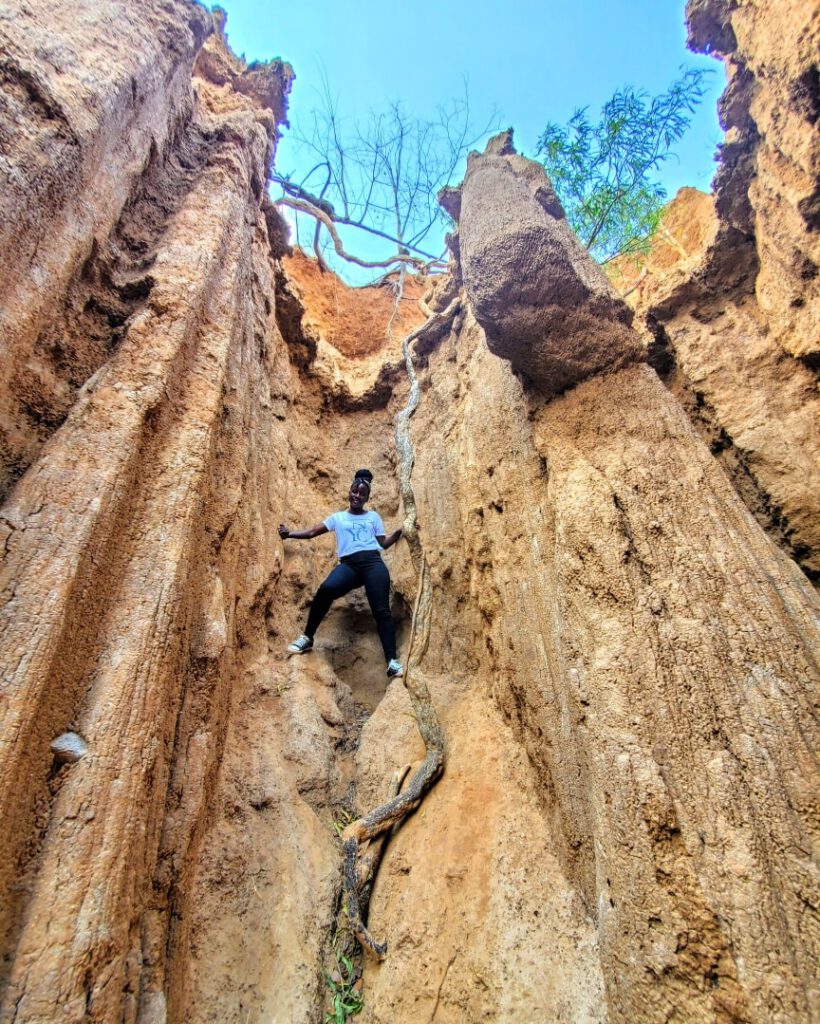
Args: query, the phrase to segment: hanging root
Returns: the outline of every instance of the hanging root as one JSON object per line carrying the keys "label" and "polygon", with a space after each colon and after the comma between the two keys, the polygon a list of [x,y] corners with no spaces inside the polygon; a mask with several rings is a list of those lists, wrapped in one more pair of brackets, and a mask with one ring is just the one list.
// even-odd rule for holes
{"label": "hanging root", "polygon": [[366,855],[359,858],[359,849],[363,843],[383,837],[419,806],[425,794],[443,772],[445,756],[442,733],[436,721],[441,742],[437,748],[429,747],[424,761],[414,773],[406,790],[348,826],[342,834],[344,861],[344,888],[349,928],[363,946],[379,959],[383,959],[387,951],[387,943],[377,943],[363,923],[360,892],[369,881],[377,863]]}
{"label": "hanging root", "polygon": [[[389,832],[385,829],[380,835],[369,841],[359,849],[357,876],[357,882],[360,892],[360,903],[363,916],[365,916],[367,907],[372,889],[373,882]],[[386,798],[388,802],[400,793],[404,781],[411,769],[411,764],[407,765],[393,773],[392,780]]]}
{"label": "hanging root", "polygon": [[432,606],[432,592],[429,567],[419,538],[416,507],[411,481],[414,453],[408,423],[418,405],[420,390],[410,348],[411,344],[433,328],[449,322],[460,308],[460,299],[455,299],[443,312],[431,315],[423,325],[404,339],[403,352],[411,386],[407,404],[396,417],[396,444],[400,465],[399,485],[405,512],[403,532],[410,547],[411,558],[419,581],[413,616],[404,680],[410,697],[419,730],[426,747],[426,758],[412,776],[406,789],[349,825],[342,834],[344,861],[343,883],[349,927],[364,948],[381,960],[387,954],[387,942],[377,943],[363,922],[361,893],[375,873],[383,844],[389,831],[401,824],[406,817],[418,807],[426,793],[443,773],[446,754],[444,736],[427,687],[416,671],[429,643]]}

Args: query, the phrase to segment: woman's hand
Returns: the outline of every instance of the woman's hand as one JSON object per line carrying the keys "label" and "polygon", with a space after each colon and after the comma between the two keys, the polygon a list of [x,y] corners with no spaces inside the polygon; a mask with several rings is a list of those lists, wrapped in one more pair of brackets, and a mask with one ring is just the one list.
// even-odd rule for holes
{"label": "woman's hand", "polygon": [[278,532],[281,539],[309,540],[329,532],[324,523],[320,523],[312,527],[301,530],[291,530],[284,524],[280,524],[278,528]]}
{"label": "woman's hand", "polygon": [[382,549],[386,550],[395,545],[402,536],[405,535],[405,528],[398,528],[389,535],[387,536],[378,536],[376,539]]}
{"label": "woman's hand", "polygon": [[410,517],[405,520],[402,528],[401,533],[405,540],[409,542],[415,541],[418,537],[420,526],[415,517]]}

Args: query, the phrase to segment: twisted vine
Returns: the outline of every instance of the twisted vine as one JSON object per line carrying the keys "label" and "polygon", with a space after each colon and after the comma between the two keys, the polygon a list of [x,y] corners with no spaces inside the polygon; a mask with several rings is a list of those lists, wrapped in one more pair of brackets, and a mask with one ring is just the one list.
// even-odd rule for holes
{"label": "twisted vine", "polygon": [[[343,884],[349,927],[362,946],[380,960],[387,954],[387,942],[377,943],[363,922],[361,892],[372,876],[378,861],[378,854],[372,855],[372,846],[377,841],[380,848],[387,831],[399,825],[416,808],[444,770],[446,754],[445,739],[426,684],[416,671],[428,646],[432,615],[432,591],[429,566],[419,535],[416,503],[411,480],[414,461],[414,451],[409,428],[410,419],[419,405],[420,387],[410,346],[433,329],[448,323],[460,308],[460,301],[457,297],[441,313],[433,313],[421,302],[421,308],[429,315],[425,323],[405,337],[402,346],[410,387],[407,404],[397,415],[395,426],[396,445],[399,461],[399,488],[405,513],[403,534],[409,545],[412,563],[418,580],[404,680],[411,702],[419,731],[426,747],[426,756],[411,778],[405,790],[349,825],[342,833],[343,853]],[[401,295],[403,280],[402,273],[397,291],[394,315]],[[388,333],[395,317],[391,316]]]}

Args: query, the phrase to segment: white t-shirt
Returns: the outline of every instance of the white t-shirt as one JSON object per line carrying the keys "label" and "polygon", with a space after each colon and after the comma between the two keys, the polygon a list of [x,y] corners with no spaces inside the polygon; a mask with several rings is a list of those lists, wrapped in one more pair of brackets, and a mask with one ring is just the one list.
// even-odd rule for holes
{"label": "white t-shirt", "polygon": [[376,512],[368,510],[360,514],[356,515],[344,510],[331,515],[323,521],[328,530],[336,533],[337,552],[340,559],[353,553],[374,550],[382,550],[376,538],[386,534],[381,518]]}

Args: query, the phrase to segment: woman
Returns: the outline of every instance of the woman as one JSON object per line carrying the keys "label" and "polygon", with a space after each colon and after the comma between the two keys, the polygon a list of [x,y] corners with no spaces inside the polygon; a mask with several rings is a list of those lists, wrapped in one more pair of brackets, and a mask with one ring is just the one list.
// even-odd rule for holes
{"label": "woman", "polygon": [[379,552],[395,544],[402,535],[402,529],[397,529],[386,538],[382,520],[376,512],[365,510],[373,474],[367,469],[356,470],[349,492],[349,509],[332,514],[322,523],[302,531],[292,531],[282,523],[278,528],[281,539],[311,539],[331,531],[336,533],[337,551],[340,562],[318,589],[312,603],[304,633],[288,646],[288,652],[302,654],[312,650],[315,632],[334,600],[361,586],[365,587],[367,598],[376,622],[387,665],[387,676],[392,677],[403,676],[403,667],[397,659],[395,627],[389,604],[390,576]]}

